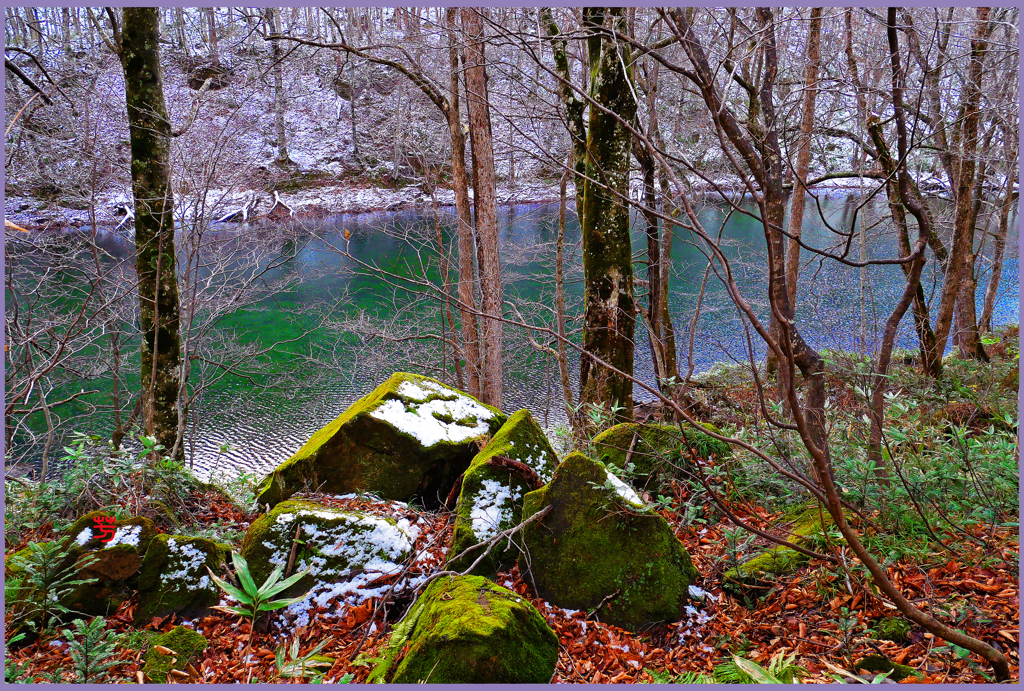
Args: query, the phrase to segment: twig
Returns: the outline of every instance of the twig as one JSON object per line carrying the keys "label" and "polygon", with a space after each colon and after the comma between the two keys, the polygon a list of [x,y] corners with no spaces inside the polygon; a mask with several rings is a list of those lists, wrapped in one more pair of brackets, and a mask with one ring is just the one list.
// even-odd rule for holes
{"label": "twig", "polygon": [[297,521],[295,536],[292,542],[290,554],[284,574],[285,578],[289,577],[292,571],[296,555],[298,542],[302,525],[302,521]]}

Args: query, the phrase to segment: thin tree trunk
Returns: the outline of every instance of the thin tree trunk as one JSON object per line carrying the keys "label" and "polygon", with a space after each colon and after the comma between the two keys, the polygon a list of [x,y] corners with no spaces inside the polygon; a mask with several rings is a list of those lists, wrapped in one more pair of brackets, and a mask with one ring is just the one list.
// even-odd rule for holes
{"label": "thin tree trunk", "polygon": [[458,44],[456,38],[456,18],[458,9],[446,7],[446,20],[449,44],[450,80],[447,117],[451,142],[452,183],[455,199],[459,254],[458,291],[462,329],[463,349],[466,359],[468,393],[479,398],[483,396],[481,381],[481,359],[476,310],[477,306],[474,287],[476,282],[475,248],[465,160],[465,135],[462,128],[459,99],[459,71]]}
{"label": "thin tree trunk", "polygon": [[180,363],[179,306],[174,238],[173,199],[169,182],[170,166],[170,128],[164,96],[159,58],[158,9],[125,7],[123,11],[124,25],[121,41],[121,56],[124,72],[132,158],[131,165],[135,212],[135,240],[142,336],[141,377],[145,430],[169,451],[175,447],[179,426],[178,399],[180,387]]}
{"label": "thin tree trunk", "polygon": [[812,134],[814,123],[818,73],[820,65],[820,38],[822,19],[822,8],[814,6],[811,10],[806,52],[806,62],[802,114],[796,164],[794,185],[790,203],[789,236],[786,254],[786,266],[787,288],[791,313],[787,316],[791,319],[796,308],[797,280],[799,271],[800,249],[799,241],[801,234],[805,204],[806,191],[804,186],[809,168]]}
{"label": "thin tree trunk", "polygon": [[[999,227],[995,237],[992,264],[991,268],[992,272],[985,294],[982,312],[979,321],[979,327],[982,331],[991,332],[992,328],[991,320],[995,301],[1001,277],[1006,240],[1008,234],[1009,220],[1014,198],[1013,187],[1016,180],[1017,171],[1008,166],[1006,187],[1000,213]],[[1006,159],[1010,167],[1016,157]],[[1008,142],[1008,149],[1013,145]]]}
{"label": "thin tree trunk", "polygon": [[502,324],[500,320],[502,307],[502,294],[497,223],[497,208],[493,146],[488,98],[483,21],[478,10],[461,9],[462,24],[468,39],[465,57],[465,78],[473,167],[474,211],[483,313],[483,357],[482,386],[484,402],[499,408],[503,405]]}
{"label": "thin tree trunk", "polygon": [[220,61],[216,23],[214,12],[214,8],[204,8],[204,12],[207,20],[208,36],[208,41],[211,60],[214,66],[218,66]]}
{"label": "thin tree trunk", "polygon": [[[290,161],[287,149],[284,112],[285,114],[285,101],[283,81],[283,71],[281,63],[281,50],[279,40],[272,42],[272,53],[274,86],[275,132],[278,150],[277,161],[278,165],[288,165]],[[281,32],[280,13],[277,8],[269,7],[267,11],[268,23],[272,32],[278,36]]]}

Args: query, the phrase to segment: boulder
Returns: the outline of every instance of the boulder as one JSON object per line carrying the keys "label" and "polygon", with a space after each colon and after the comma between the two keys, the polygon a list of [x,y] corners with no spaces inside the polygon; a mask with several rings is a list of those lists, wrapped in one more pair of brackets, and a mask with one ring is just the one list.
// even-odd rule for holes
{"label": "boulder", "polygon": [[[75,565],[78,579],[97,579],[92,583],[76,587],[61,601],[65,607],[84,614],[105,616],[113,613],[119,605],[134,594],[145,554],[156,534],[153,522],[143,517],[133,517],[116,521],[113,539],[106,543],[100,541],[100,530],[95,518],[110,515],[102,511],[94,511],[78,519],[66,533],[65,545],[70,547],[67,565]],[[94,556],[94,561],[87,563]]]}
{"label": "boulder", "polygon": [[665,519],[644,505],[632,489],[609,472],[603,464],[575,452],[558,465],[550,484],[524,496],[523,516],[528,517],[550,506],[552,512],[524,530],[525,553],[519,556],[519,568],[536,587],[540,597],[562,608],[583,610],[596,609],[596,616],[602,621],[633,631],[650,624],[681,619],[689,596],[688,588],[698,576],[689,556]]}
{"label": "boulder", "polygon": [[395,627],[383,656],[383,660],[370,674],[367,682],[452,684],[461,683],[483,684],[548,683],[553,676],[558,656],[558,639],[543,617],[527,599],[480,576],[458,576],[451,578],[441,577],[431,582],[414,604],[406,618]]}
{"label": "boulder", "polygon": [[[737,596],[762,593],[772,588],[779,577],[790,575],[810,560],[809,556],[783,545],[777,545],[761,552],[745,562],[728,570],[723,576],[723,588]],[[789,521],[791,525],[786,540],[801,546],[823,535],[823,518],[825,526],[832,526],[831,516],[815,504],[811,506],[806,506],[790,513]]]}
{"label": "boulder", "polygon": [[221,65],[207,65],[199,66],[193,69],[189,76],[188,83],[189,88],[197,91],[201,89],[208,79],[210,82],[209,91],[222,89],[230,85],[231,81],[231,75],[229,70]]}
{"label": "boulder", "polygon": [[[172,668],[184,672],[189,665],[197,666],[200,654],[208,645],[207,638],[186,626],[178,626],[168,632],[150,639],[150,647],[145,656],[145,661],[142,671],[149,682],[163,684],[167,683],[167,677]],[[164,654],[157,650],[155,646],[161,646],[170,650],[174,654]]]}
{"label": "boulder", "polygon": [[855,662],[854,672],[866,672],[871,676],[883,673],[889,673],[887,679],[893,682],[899,682],[910,677],[920,681],[921,674],[912,667],[895,663],[880,655],[869,655]]}
{"label": "boulder", "polygon": [[497,431],[507,418],[503,413],[435,380],[408,373],[396,373],[332,422],[314,434],[307,443],[263,480],[258,489],[258,502],[273,506],[305,487],[317,488],[326,493],[372,492],[385,499],[408,501],[417,499],[430,509],[439,506],[480,448],[479,441]]}
{"label": "boulder", "polygon": [[142,564],[139,580],[139,600],[134,619],[137,626],[145,623],[154,617],[160,617],[177,612],[183,619],[192,619],[208,615],[220,599],[220,591],[209,575],[208,568],[220,576],[231,550],[229,546],[203,538],[161,534],[156,536],[150,544]]}
{"label": "boulder", "polygon": [[[550,480],[557,465],[557,456],[540,427],[525,408],[512,415],[474,459],[464,476],[456,511],[456,518],[447,569],[463,572],[481,555],[480,549],[458,560],[454,559],[466,549],[522,522],[522,498],[528,492],[538,488]],[[519,551],[514,545],[502,550],[496,546],[472,573],[492,578],[500,571],[515,563]]]}
{"label": "boulder", "polygon": [[[689,461],[691,448],[698,458],[707,459],[711,454],[721,459],[728,457],[731,452],[728,444],[715,439],[689,424],[682,426],[629,423],[622,423],[606,430],[594,438],[591,443],[596,459],[624,474],[636,487],[644,487],[659,476],[680,477],[679,468],[685,468]],[[705,428],[711,431],[720,432],[713,425],[705,424]],[[631,472],[626,472],[628,464],[632,466]]]}
{"label": "boulder", "polygon": [[405,519],[398,520],[330,507],[304,500],[290,500],[278,504],[272,511],[253,522],[245,535],[240,552],[249,564],[250,572],[257,586],[263,583],[277,565],[286,567],[295,544],[295,553],[292,574],[308,568],[311,573],[290,589],[288,594],[299,594],[314,588],[347,581],[365,584],[384,575],[396,573],[412,555],[417,530]]}

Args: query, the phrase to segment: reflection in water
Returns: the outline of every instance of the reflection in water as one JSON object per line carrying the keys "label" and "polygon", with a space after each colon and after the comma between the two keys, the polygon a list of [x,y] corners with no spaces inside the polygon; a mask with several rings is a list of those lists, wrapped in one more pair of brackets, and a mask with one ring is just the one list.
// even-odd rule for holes
{"label": "reflection in water", "polygon": [[[440,222],[447,246],[454,246],[450,208],[436,218],[431,210],[342,216],[317,225],[309,241],[291,246],[289,257],[263,275],[263,282],[288,286],[252,307],[221,317],[216,325],[217,333],[253,347],[276,347],[259,359],[262,364],[256,379],[228,375],[206,390],[192,410],[186,455],[202,474],[249,472],[261,474],[289,456],[314,432],[398,369],[411,369],[455,383],[451,349],[438,346],[445,312],[436,296],[423,292],[422,277],[440,286],[442,279],[436,260],[436,222]],[[903,276],[898,266],[872,267],[868,272],[804,252],[798,291],[798,325],[813,346],[870,352],[889,310],[903,290]],[[546,325],[552,323],[554,248],[557,226],[557,204],[504,207],[500,220],[506,316]],[[521,329],[506,327],[506,410],[529,408],[548,429],[565,421],[557,372],[551,358],[533,347]],[[763,229],[754,218],[710,204],[700,214],[710,235],[722,234],[722,243],[741,291],[762,317],[766,315]],[[693,364],[697,373],[720,361],[747,361],[747,335],[738,313],[712,271],[693,334]],[[884,229],[872,228],[866,244],[837,232],[851,225],[858,202],[855,197],[822,199],[825,221],[806,222],[804,241],[853,260],[895,257],[896,239]],[[670,307],[676,329],[680,371],[687,370],[689,331],[706,265],[705,255],[687,231],[680,230],[674,243]],[[582,312],[582,279],[579,254],[579,229],[571,215],[566,237],[568,312]],[[1007,260],[993,324],[1017,322],[1017,260]],[[647,335],[637,323],[636,375],[654,386]],[[931,260],[922,279],[932,299],[941,283]],[[910,314],[904,319],[898,346],[916,347]],[[221,256],[220,270],[231,266],[231,251],[241,257],[245,243]],[[644,247],[642,221],[634,229],[634,251]],[[763,358],[764,349],[753,332],[754,358]],[[637,387],[635,398],[648,401],[652,396]],[[456,262],[448,266],[454,294]],[[637,300],[646,305],[645,288],[640,285]],[[980,303],[988,278],[978,281]],[[644,279],[643,262],[637,262],[637,279]],[[99,420],[91,432],[110,427]],[[384,275],[361,268],[375,265]],[[347,248],[351,258],[335,250]]]}

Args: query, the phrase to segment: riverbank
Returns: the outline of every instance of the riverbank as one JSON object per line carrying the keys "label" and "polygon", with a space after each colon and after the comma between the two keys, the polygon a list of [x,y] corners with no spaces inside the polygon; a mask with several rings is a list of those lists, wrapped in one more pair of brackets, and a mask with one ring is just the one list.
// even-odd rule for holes
{"label": "riverbank", "polygon": [[[731,452],[700,462],[706,486],[687,472],[636,488],[651,509],[665,519],[689,554],[699,575],[692,601],[678,622],[665,622],[637,634],[605,623],[591,613],[562,608],[536,595],[529,578],[515,567],[498,573],[494,581],[534,606],[561,643],[553,683],[693,682],[698,674],[728,682],[734,655],[765,667],[780,655],[788,660],[777,665],[806,682],[831,682],[855,671],[857,663],[875,655],[921,682],[980,683],[993,680],[982,659],[936,639],[866,591],[869,578],[855,563],[844,568],[819,559],[799,560],[739,592],[726,582],[726,573],[772,545],[737,528],[737,519],[769,533],[784,529],[807,498],[757,458],[734,446]],[[886,429],[889,468],[899,468],[901,481],[882,486],[864,459],[864,402],[860,392],[863,358],[852,353],[830,352],[827,384],[830,439],[837,481],[845,497],[861,514],[849,518],[898,588],[929,612],[1006,653],[1013,681],[1018,678],[1019,546],[1017,527],[1019,473],[1015,447],[1018,331],[1011,326],[989,340],[990,364],[948,358],[941,383],[919,375],[912,362],[899,361],[893,366]],[[330,664],[318,670],[324,681],[363,683],[378,661],[415,592],[374,585],[358,603],[328,601],[252,628],[244,617],[217,611],[196,618],[171,614],[138,621],[139,594],[131,594],[99,623],[112,639],[108,681],[135,681],[154,653],[154,637],[184,626],[206,637],[206,648],[184,664],[178,681],[215,683],[280,681],[283,670],[274,655],[296,637],[303,653],[318,647]],[[158,534],[203,537],[237,550],[262,511],[253,508],[254,486],[244,480],[225,487],[204,485],[179,466],[148,470],[143,458],[113,462],[101,446],[78,450],[79,471],[41,493],[6,484],[6,560],[30,544],[54,543],[77,518],[98,507],[112,512],[121,520],[150,520]],[[763,428],[764,419],[755,384],[742,367],[721,367],[701,379],[702,418],[731,436]],[[423,579],[442,567],[456,514],[353,495],[342,497],[308,494],[303,499],[329,507],[400,515],[418,527],[416,541],[430,557],[415,561]],[[8,648],[8,680],[74,681],[77,675],[68,651],[81,643],[59,635],[57,626],[29,646]],[[793,434],[775,429],[776,439],[758,446],[777,461],[779,449],[799,449]],[[824,533],[805,545],[828,552],[839,538]],[[579,448],[595,458],[603,451],[592,439]],[[5,615],[10,636],[13,596],[8,596]],[[624,469],[616,468],[628,482],[638,482]],[[771,405],[775,387],[764,387]]]}

